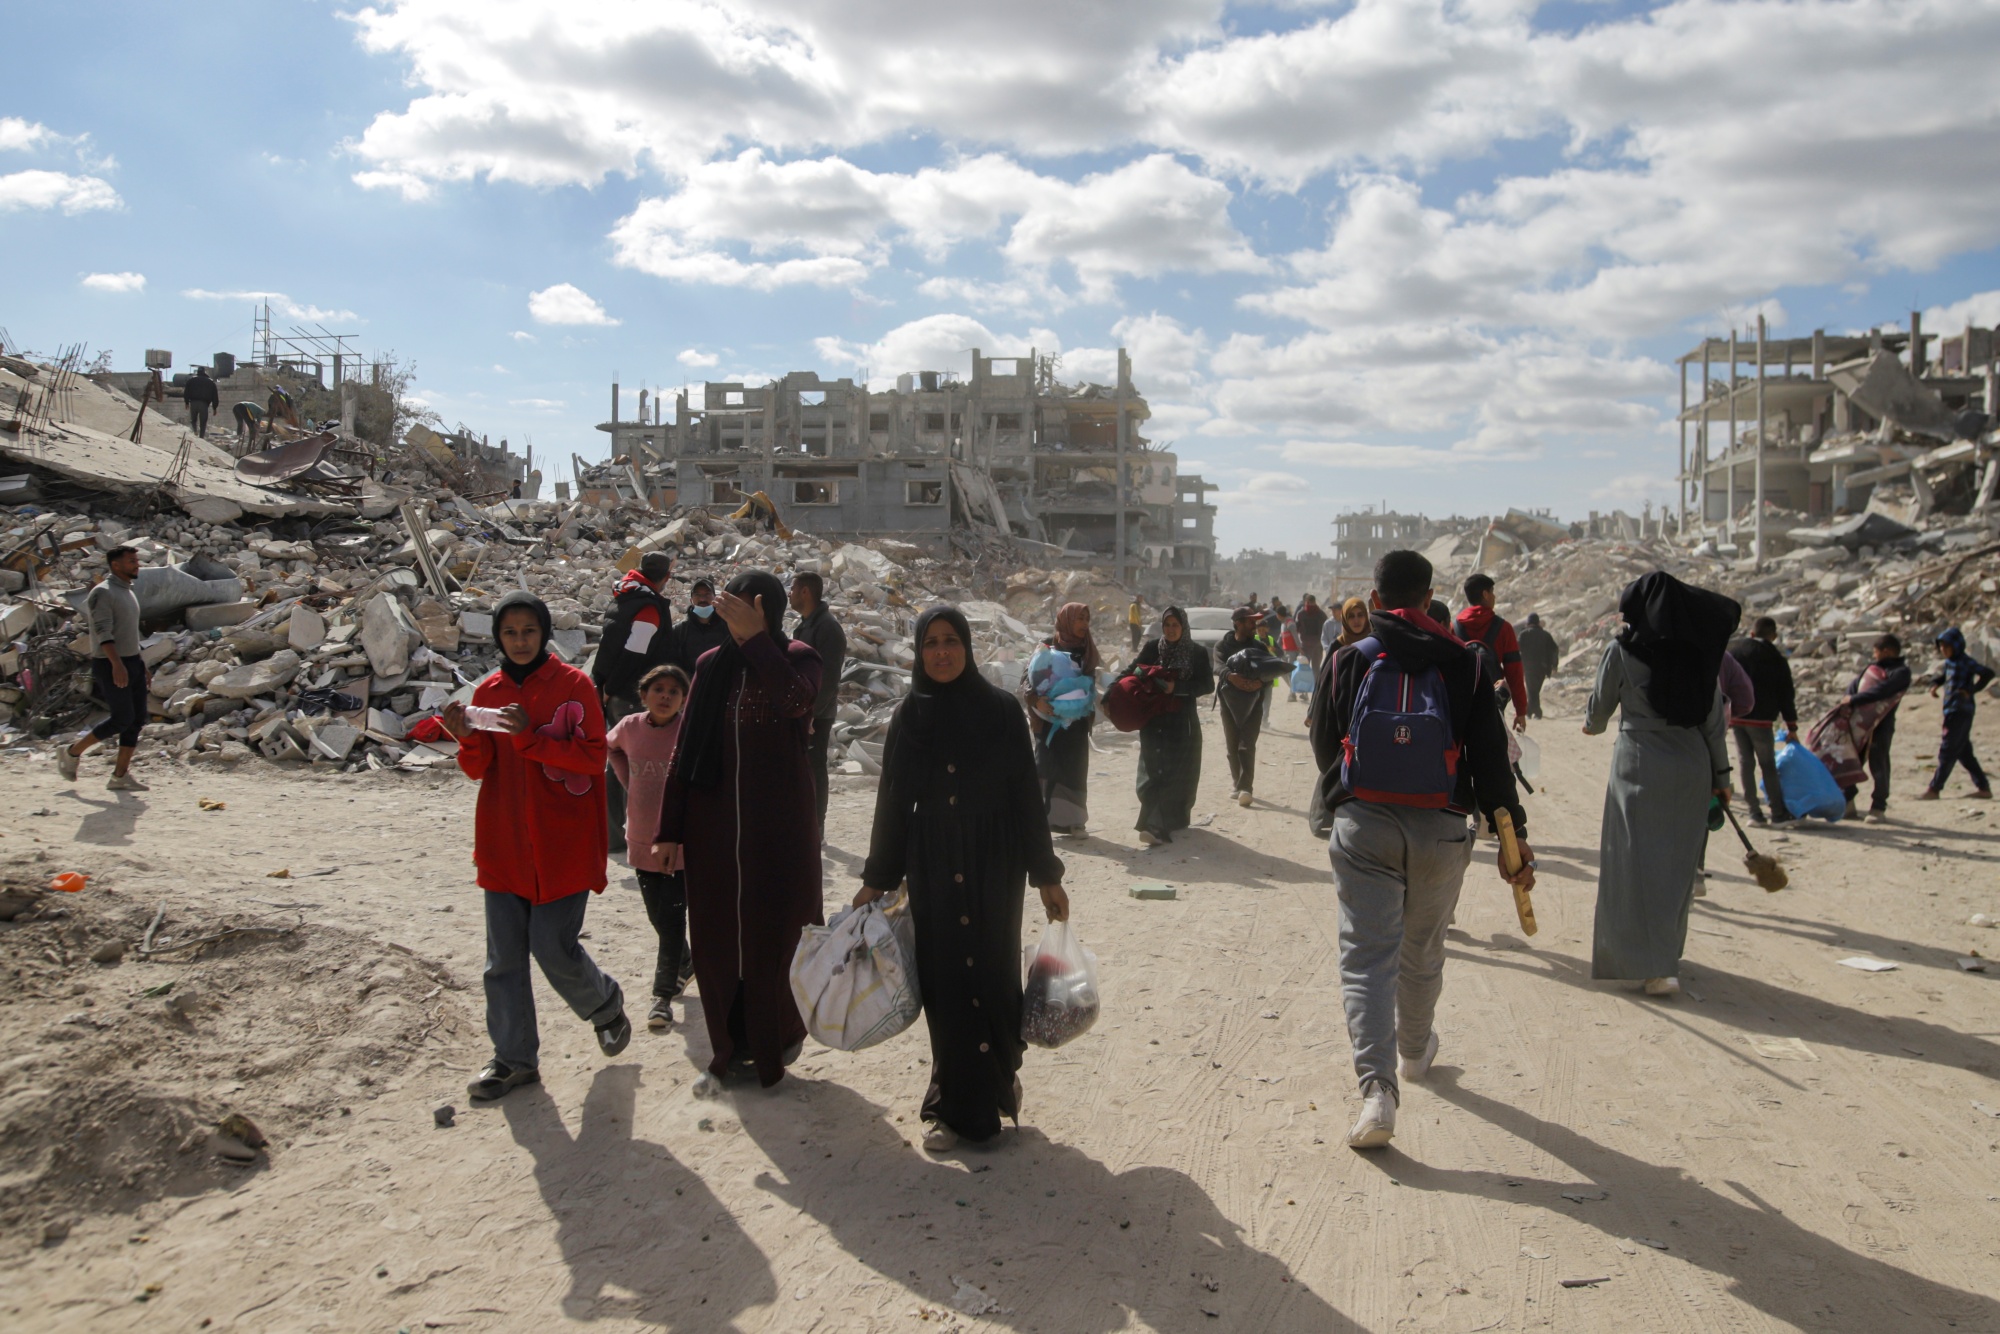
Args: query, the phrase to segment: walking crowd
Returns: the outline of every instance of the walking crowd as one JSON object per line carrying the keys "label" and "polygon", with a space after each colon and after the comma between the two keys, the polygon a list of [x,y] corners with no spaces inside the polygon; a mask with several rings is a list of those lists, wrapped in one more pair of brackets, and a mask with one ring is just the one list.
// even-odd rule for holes
{"label": "walking crowd", "polygon": [[[906,890],[914,969],[932,1055],[920,1113],[930,1151],[993,1141],[1023,1106],[1020,938],[1029,884],[1052,926],[1071,912],[1054,837],[1087,838],[1092,726],[1100,715],[1139,737],[1137,841],[1159,847],[1191,827],[1204,749],[1203,700],[1217,716],[1234,800],[1253,805],[1259,744],[1280,678],[1300,697],[1318,774],[1307,821],[1327,841],[1338,908],[1341,993],[1362,1109],[1347,1142],[1365,1150],[1389,1143],[1406,1085],[1424,1080],[1437,1056],[1446,935],[1482,828],[1500,841],[1495,861],[1531,932],[1536,865],[1518,760],[1562,648],[1531,614],[1519,631],[1499,614],[1495,580],[1474,574],[1453,617],[1422,554],[1395,550],[1377,562],[1371,592],[1326,610],[1307,594],[1295,610],[1251,596],[1207,647],[1183,607],[1128,607],[1129,659],[1109,673],[1085,603],[1064,604],[1017,697],[987,680],[964,614],[939,604],[917,618],[911,686],[889,726],[857,910]],[[847,644],[818,575],[742,571],[721,590],[695,580],[678,624],[668,597],[672,559],[653,552],[621,579],[588,674],[551,653],[551,611],[531,592],[510,593],[493,610],[501,666],[440,716],[466,776],[479,784],[473,854],[485,910],[488,1061],[468,1091],[484,1103],[540,1078],[530,961],[611,1058],[631,1042],[633,1001],[581,944],[588,896],[607,888],[609,856],[624,855],[658,941],[644,1022],[662,1032],[693,981],[712,1057],[694,1092],[711,1097],[733,1080],[778,1085],[809,1035],[790,977],[803,932],[821,924],[829,750]],[[1620,632],[1600,658],[1581,729],[1594,736],[1616,727],[1600,833],[1592,976],[1673,995],[1709,840],[1740,795],[1753,824],[1787,824],[1831,790],[1834,815],[1856,816],[1861,783],[1871,783],[1868,821],[1886,813],[1898,704],[1920,683],[1942,702],[1936,772],[1917,800],[1935,800],[1961,764],[1981,799],[1992,794],[1970,738],[1978,697],[1994,677],[1955,627],[1937,633],[1938,671],[1916,682],[1896,636],[1881,636],[1841,702],[1800,739],[1795,683],[1773,619],[1758,618],[1744,637],[1737,602],[1655,570],[1623,589]],[[85,606],[99,695],[111,715],[57,754],[69,782],[92,745],[117,737],[113,790],[146,790],[128,770],[148,705],[132,547],[117,547]]]}

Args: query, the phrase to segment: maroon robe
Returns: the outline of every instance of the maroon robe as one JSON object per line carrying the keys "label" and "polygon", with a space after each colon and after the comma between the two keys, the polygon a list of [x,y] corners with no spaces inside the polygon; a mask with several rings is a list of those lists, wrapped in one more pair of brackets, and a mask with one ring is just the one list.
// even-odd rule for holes
{"label": "maroon robe", "polygon": [[[823,669],[816,651],[796,640],[783,647],[761,633],[741,646],[748,665],[730,694],[722,732],[722,780],[711,788],[693,787],[677,772],[669,778],[663,798],[659,839],[683,845],[691,948],[705,1022],[714,1054],[709,1070],[720,1078],[739,1055],[753,1061],[766,1088],[783,1078],[784,1051],[807,1034],[789,985],[789,968],[804,926],[822,923],[822,869],[816,802],[808,755],[808,731]],[[718,650],[709,650],[699,661],[697,673],[714,671]],[[732,1009],[742,1009],[732,1026]]]}

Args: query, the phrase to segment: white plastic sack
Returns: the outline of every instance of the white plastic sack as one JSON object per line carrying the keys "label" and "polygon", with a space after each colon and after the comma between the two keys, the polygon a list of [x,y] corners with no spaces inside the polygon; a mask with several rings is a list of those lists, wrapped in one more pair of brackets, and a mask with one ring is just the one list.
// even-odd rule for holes
{"label": "white plastic sack", "polygon": [[825,926],[805,926],[790,969],[791,988],[802,1019],[812,1037],[837,1050],[855,1051],[877,1044],[909,1028],[921,1011],[915,956],[914,928],[906,892],[900,890],[866,905],[838,912]]}
{"label": "white plastic sack", "polygon": [[1082,1035],[1095,1023],[1100,1011],[1095,955],[1082,946],[1069,922],[1049,923],[1029,959],[1023,995],[1022,1038],[1031,1045],[1057,1048]]}

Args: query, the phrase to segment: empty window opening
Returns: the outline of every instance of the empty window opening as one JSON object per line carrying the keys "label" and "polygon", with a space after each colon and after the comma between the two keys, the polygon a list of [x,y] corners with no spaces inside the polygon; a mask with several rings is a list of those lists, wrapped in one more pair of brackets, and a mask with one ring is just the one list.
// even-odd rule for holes
{"label": "empty window opening", "polygon": [[746,498],[737,488],[737,479],[733,477],[710,478],[710,503],[737,503]]}
{"label": "empty window opening", "polygon": [[908,480],[906,484],[906,505],[938,505],[943,503],[943,480]]}
{"label": "empty window opening", "polygon": [[808,407],[824,406],[826,399],[826,393],[823,389],[815,391],[800,391],[798,395],[798,401],[801,406]]}
{"label": "empty window opening", "polygon": [[890,415],[886,413],[872,413],[869,417],[869,429],[871,433],[887,433],[890,429]]}
{"label": "empty window opening", "polygon": [[926,413],[923,419],[924,425],[923,429],[927,432],[942,432],[945,428],[945,415],[941,413]]}
{"label": "empty window opening", "polygon": [[989,373],[995,377],[1012,377],[1018,374],[1017,359],[994,359],[989,362]]}
{"label": "empty window opening", "polygon": [[745,401],[744,391],[733,390],[724,392],[724,401],[726,406],[742,406]]}
{"label": "empty window opening", "polygon": [[811,455],[824,456],[828,454],[828,437],[823,434],[802,436],[800,443],[801,452]]}
{"label": "empty window opening", "polygon": [[799,505],[834,505],[839,503],[839,485],[837,481],[812,481],[800,480],[793,483],[792,492],[792,503]]}
{"label": "empty window opening", "polygon": [[1007,432],[1019,432],[1022,428],[1022,418],[1020,413],[1001,413],[994,416],[994,425],[996,430]]}

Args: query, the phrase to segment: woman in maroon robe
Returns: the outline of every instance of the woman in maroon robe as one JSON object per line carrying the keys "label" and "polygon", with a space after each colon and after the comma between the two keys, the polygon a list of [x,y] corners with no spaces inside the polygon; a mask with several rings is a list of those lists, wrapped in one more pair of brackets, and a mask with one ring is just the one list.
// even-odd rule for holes
{"label": "woman in maroon robe", "polygon": [[822,923],[822,872],[815,798],[808,756],[808,730],[823,668],[816,651],[784,634],[785,590],[774,575],[754,570],[731,581],[717,606],[731,638],[701,656],[662,806],[659,841],[683,850],[692,956],[713,1057],[708,1072],[717,1079],[753,1068],[765,1088],[777,1083],[803,1043],[806,1031],[789,988],[789,967],[804,925]]}

